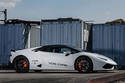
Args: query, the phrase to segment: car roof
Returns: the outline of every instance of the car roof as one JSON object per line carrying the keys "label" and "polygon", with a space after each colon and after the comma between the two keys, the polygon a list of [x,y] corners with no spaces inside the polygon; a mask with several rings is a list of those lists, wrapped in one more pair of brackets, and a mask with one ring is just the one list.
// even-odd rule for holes
{"label": "car roof", "polygon": [[54,44],[56,45],[45,45],[41,47],[67,47],[81,51],[83,50],[81,49],[80,49],[74,46],[64,45],[58,44]]}
{"label": "car roof", "polygon": [[45,45],[41,47],[70,47],[66,45],[61,45],[57,44],[59,45]]}

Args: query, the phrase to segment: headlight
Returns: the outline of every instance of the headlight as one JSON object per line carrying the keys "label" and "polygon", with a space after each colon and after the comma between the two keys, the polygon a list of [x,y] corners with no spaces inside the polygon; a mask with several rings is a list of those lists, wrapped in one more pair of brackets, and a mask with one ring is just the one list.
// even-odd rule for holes
{"label": "headlight", "polygon": [[100,59],[106,61],[108,61],[108,59],[100,57],[97,57]]}

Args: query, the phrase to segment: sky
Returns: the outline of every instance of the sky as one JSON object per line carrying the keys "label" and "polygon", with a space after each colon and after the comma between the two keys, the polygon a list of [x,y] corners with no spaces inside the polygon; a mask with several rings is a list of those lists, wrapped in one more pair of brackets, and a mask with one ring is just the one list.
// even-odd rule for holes
{"label": "sky", "polygon": [[36,20],[40,21],[42,19],[48,19],[65,18],[70,17],[75,18],[79,18],[85,21],[88,21],[96,23],[106,23],[104,22],[109,21],[117,19],[125,19],[125,0],[0,0],[0,10],[7,9],[8,9],[8,19],[15,19],[32,20]]}

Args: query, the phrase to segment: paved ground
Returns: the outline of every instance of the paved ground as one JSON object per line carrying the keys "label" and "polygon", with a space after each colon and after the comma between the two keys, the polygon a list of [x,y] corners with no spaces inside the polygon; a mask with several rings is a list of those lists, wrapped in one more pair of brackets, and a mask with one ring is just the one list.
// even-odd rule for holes
{"label": "paved ground", "polygon": [[97,78],[109,76],[119,74],[125,73],[125,70],[113,71],[105,71],[93,73],[79,73],[75,71],[57,71],[59,72],[55,71],[44,71],[40,73],[31,72],[29,73],[16,73],[15,71],[11,70],[12,71],[8,70],[0,70],[0,83],[84,83],[89,82],[87,81],[93,79]]}
{"label": "paved ground", "polygon": [[125,83],[125,78],[124,80],[114,81],[116,82],[110,82],[113,83]]}

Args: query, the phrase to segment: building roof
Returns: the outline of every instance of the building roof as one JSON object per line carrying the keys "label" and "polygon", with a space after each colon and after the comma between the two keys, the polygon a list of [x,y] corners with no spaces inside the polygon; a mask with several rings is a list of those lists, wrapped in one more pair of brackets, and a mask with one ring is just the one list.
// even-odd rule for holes
{"label": "building roof", "polygon": [[66,21],[82,21],[80,19],[72,18],[59,18],[57,19],[45,19],[41,21],[44,22],[53,22]]}
{"label": "building roof", "polygon": [[40,21],[29,21],[18,19],[10,19],[8,20],[7,20],[6,24],[17,24],[21,23],[30,24],[35,24],[40,25]]}

